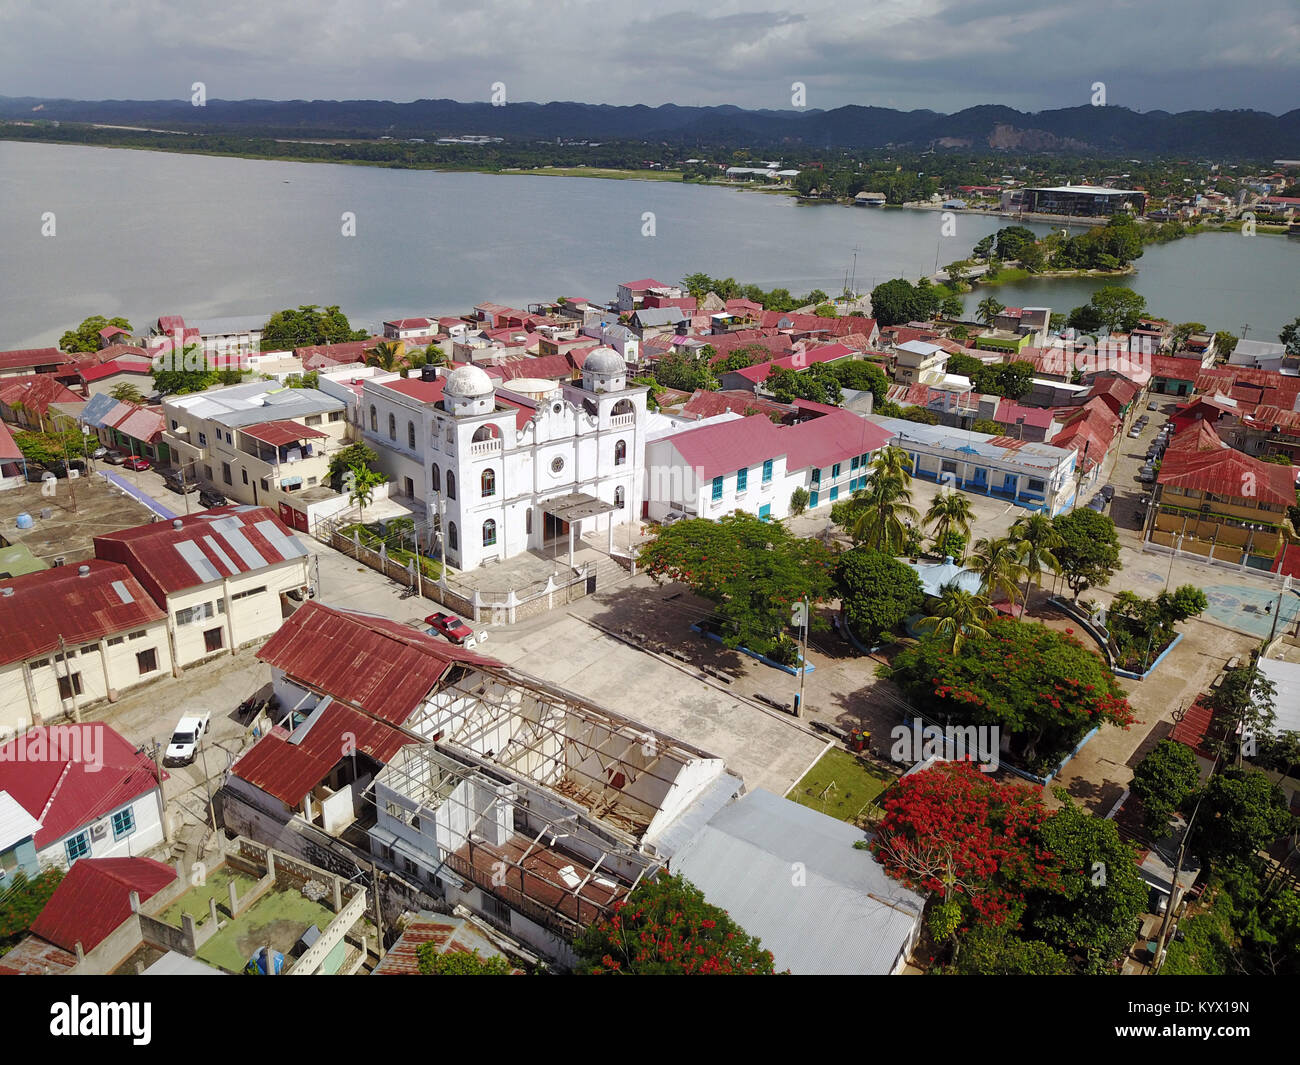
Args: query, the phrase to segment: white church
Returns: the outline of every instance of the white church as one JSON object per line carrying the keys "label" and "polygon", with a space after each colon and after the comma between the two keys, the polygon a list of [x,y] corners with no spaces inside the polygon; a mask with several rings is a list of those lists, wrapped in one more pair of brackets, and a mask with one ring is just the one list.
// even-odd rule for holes
{"label": "white church", "polygon": [[641,507],[647,414],[645,386],[628,387],[626,362],[613,348],[597,348],[584,362],[581,384],[522,378],[500,385],[480,366],[464,365],[435,374],[431,366],[421,378],[364,380],[358,413],[363,440],[378,452],[380,468],[394,480],[392,491],[423,505],[430,520],[440,515],[447,563],[464,571],[532,549],[566,557],[582,534],[606,531],[612,547],[613,527],[637,520]]}

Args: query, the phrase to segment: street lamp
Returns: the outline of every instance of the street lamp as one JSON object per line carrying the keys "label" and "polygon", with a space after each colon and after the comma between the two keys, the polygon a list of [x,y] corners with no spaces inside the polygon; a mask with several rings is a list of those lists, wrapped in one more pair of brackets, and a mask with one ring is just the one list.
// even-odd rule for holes
{"label": "street lamp", "polygon": [[1171,557],[1170,564],[1165,583],[1165,591],[1168,591],[1169,584],[1171,579],[1173,565],[1183,542],[1183,534],[1179,533],[1171,544]]}

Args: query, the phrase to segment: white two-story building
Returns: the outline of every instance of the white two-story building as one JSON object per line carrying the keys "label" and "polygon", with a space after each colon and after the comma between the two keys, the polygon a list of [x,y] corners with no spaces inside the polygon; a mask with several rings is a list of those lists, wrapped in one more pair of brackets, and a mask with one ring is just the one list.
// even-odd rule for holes
{"label": "white two-story building", "polygon": [[613,349],[597,349],[585,358],[581,383],[521,380],[498,384],[479,366],[461,366],[433,377],[433,367],[420,379],[367,380],[362,387],[362,439],[380,454],[379,466],[395,480],[393,491],[422,503],[431,522],[440,515],[447,563],[462,570],[534,549],[571,550],[578,535],[598,530],[611,534],[615,526],[635,520],[640,509],[646,426],[646,387],[627,387],[625,362]]}

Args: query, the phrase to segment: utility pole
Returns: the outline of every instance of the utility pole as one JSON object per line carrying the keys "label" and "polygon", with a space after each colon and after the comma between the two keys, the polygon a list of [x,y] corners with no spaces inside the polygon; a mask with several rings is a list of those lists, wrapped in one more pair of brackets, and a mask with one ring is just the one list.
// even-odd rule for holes
{"label": "utility pole", "polygon": [[76,472],[71,468],[71,461],[67,445],[67,438],[66,433],[61,433],[65,458],[65,472],[69,482],[71,503],[73,513],[77,513],[77,506],[75,488],[75,482],[77,478]]}
{"label": "utility pole", "polygon": [[383,928],[382,910],[380,898],[380,873],[377,865],[373,859],[370,864],[371,874],[371,885],[374,898],[374,921],[376,929],[377,943],[377,954],[382,959],[386,953],[383,942],[384,933]]}
{"label": "utility pole", "polygon": [[[150,749],[149,755],[154,764],[155,774],[162,807],[161,814],[164,833],[164,842],[171,843],[173,838],[172,823],[167,814],[166,805],[166,799],[163,786],[163,773],[160,761],[160,745],[154,740]],[[143,745],[137,753],[144,753]]]}
{"label": "utility pole", "polygon": [[204,777],[204,783],[209,814],[214,832],[217,828],[212,794],[206,761],[205,742],[207,738],[207,731],[200,738],[199,747],[200,762]]}
{"label": "utility pole", "polygon": [[801,657],[799,665],[799,691],[796,699],[795,712],[796,717],[802,717],[807,661],[807,643],[810,605],[808,596],[805,595],[802,600],[802,607],[801,618],[802,622],[801,649]]}

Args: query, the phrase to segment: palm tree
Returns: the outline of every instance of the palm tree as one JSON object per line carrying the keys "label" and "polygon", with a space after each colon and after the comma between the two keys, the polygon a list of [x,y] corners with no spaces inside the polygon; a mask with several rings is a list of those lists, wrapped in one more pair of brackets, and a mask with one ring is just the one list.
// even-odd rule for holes
{"label": "palm tree", "polygon": [[987,625],[994,618],[995,613],[986,597],[974,594],[950,583],[942,587],[934,614],[921,619],[916,625],[918,631],[933,631],[935,635],[949,640],[949,653],[956,654],[967,636],[972,634],[987,635]]}
{"label": "palm tree", "polygon": [[447,356],[440,346],[436,344],[430,344],[426,349],[424,353],[425,363],[429,365],[439,366],[443,366],[447,365]]}
{"label": "palm tree", "polygon": [[906,521],[916,521],[920,515],[917,509],[910,505],[911,492],[905,481],[893,475],[883,475],[878,473],[869,483],[867,488],[856,494],[860,509],[852,527],[851,535],[855,542],[867,545],[883,551],[900,550],[907,539]]}
{"label": "palm tree", "polygon": [[994,539],[982,538],[976,542],[974,553],[970,558],[971,568],[980,576],[982,593],[991,603],[1005,597],[1014,603],[1019,593],[1018,583],[1025,569],[1021,562],[1021,550],[1009,537],[1001,537]]}
{"label": "palm tree", "polygon": [[897,478],[906,487],[910,485],[912,461],[910,456],[903,448],[891,445],[877,451],[870,464],[869,471],[874,478],[885,476]]}
{"label": "palm tree", "polygon": [[383,341],[378,343],[365,360],[366,365],[378,367],[386,371],[393,370],[397,360],[401,353],[402,349],[400,342],[390,341]]}
{"label": "palm tree", "polygon": [[364,524],[364,506],[372,502],[374,498],[374,490],[386,480],[383,475],[364,466],[352,466],[345,478],[345,485],[349,493],[349,503],[359,504],[360,524]]}
{"label": "palm tree", "polygon": [[943,553],[944,546],[950,532],[955,532],[964,537],[970,537],[970,523],[973,513],[971,502],[965,494],[955,491],[944,492],[941,488],[936,494],[923,519],[924,526],[935,526],[935,546]]}
{"label": "palm tree", "polygon": [[1040,512],[1021,518],[1011,525],[1010,536],[1019,549],[1019,560],[1025,571],[1025,583],[1021,601],[1023,610],[1027,603],[1030,580],[1042,586],[1042,574],[1046,571],[1059,573],[1059,564],[1053,552],[1064,544],[1064,540],[1056,530],[1050,518]]}
{"label": "palm tree", "polygon": [[978,318],[986,325],[992,324],[993,319],[1006,307],[993,296],[988,296],[980,301],[977,308]]}

